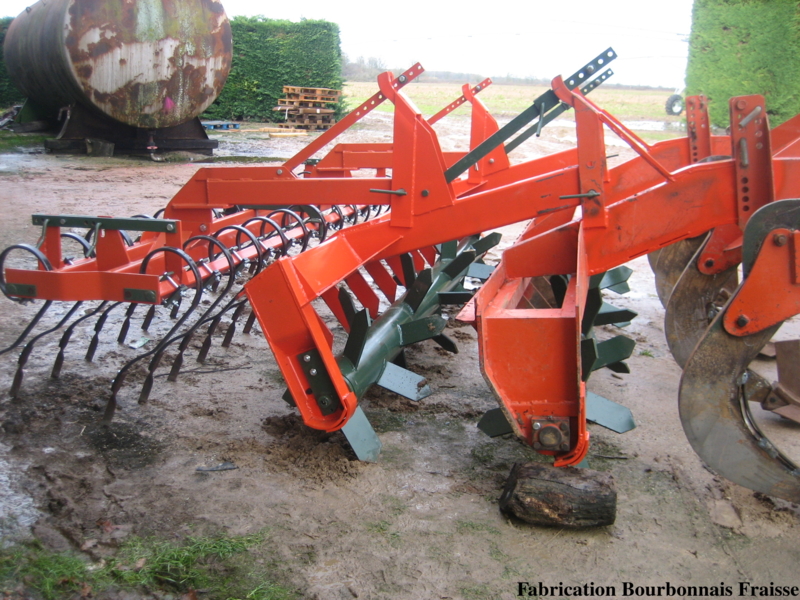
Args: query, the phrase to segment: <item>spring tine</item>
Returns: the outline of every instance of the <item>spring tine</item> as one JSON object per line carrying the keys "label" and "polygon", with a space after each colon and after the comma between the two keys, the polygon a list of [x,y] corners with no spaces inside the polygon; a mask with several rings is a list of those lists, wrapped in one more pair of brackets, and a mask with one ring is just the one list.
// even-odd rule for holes
{"label": "spring tine", "polygon": [[244,334],[250,334],[254,325],[256,318],[256,314],[252,310],[248,317],[248,319],[244,328],[243,331]]}
{"label": "spring tine", "polygon": [[80,301],[75,303],[59,322],[53,327],[39,334],[31,339],[24,348],[18,360],[18,364],[10,392],[11,398],[16,398],[22,382],[24,372],[23,370],[37,341],[48,334],[61,328],[74,314],[83,303]]}
{"label": "spring tine", "polygon": [[237,306],[232,317],[231,323],[226,332],[225,338],[222,343],[222,348],[227,348],[230,346],[233,336],[235,333],[237,320],[238,320],[245,308],[246,301],[242,301]]}
{"label": "spring tine", "polygon": [[142,331],[146,331],[149,329],[155,314],[156,306],[155,304],[150,306],[141,327]]}
{"label": "spring tine", "polygon": [[212,337],[217,327],[221,320],[221,313],[214,318],[212,320],[210,324],[199,354],[198,353],[197,362],[204,363],[212,343]]}
{"label": "spring tine", "polygon": [[160,364],[164,354],[164,349],[163,347],[158,351],[156,352],[149,365],[147,374],[139,396],[138,403],[143,404],[147,403],[154,381],[154,373]]}
{"label": "spring tine", "polygon": [[176,319],[182,300],[182,296],[179,289],[173,294],[171,298],[172,304],[172,308],[170,314],[170,319]]}
{"label": "spring tine", "polygon": [[122,302],[116,302],[106,309],[101,315],[95,324],[94,332],[95,331],[84,359],[88,362],[92,362],[95,353],[99,342],[99,335],[111,311],[122,304]]}
{"label": "spring tine", "polygon": [[139,304],[132,302],[126,311],[126,315],[123,323],[120,329],[117,340],[119,344],[124,344],[130,325],[133,314]]}
{"label": "spring tine", "polygon": [[176,381],[183,363],[184,353],[192,339],[195,328],[192,329],[184,335],[178,350],[178,353],[173,362],[171,370],[168,376],[168,381],[172,382]]}
{"label": "spring tine", "polygon": [[59,342],[59,351],[56,357],[51,373],[51,378],[57,379],[60,375],[64,360],[66,348],[71,338],[73,332],[77,325],[98,313],[108,304],[108,301],[103,301],[94,309],[76,320],[66,329]]}
{"label": "spring tine", "polygon": [[[190,329],[180,336],[166,341],[162,347],[162,351],[179,337],[182,337],[177,356],[175,358],[167,381],[176,381],[184,360],[184,354],[195,333],[200,326],[214,318],[209,316],[230,291],[235,282],[234,272],[235,264],[231,250],[214,237],[200,235],[191,238],[184,243],[185,249],[200,241],[208,243],[210,255],[212,245],[218,247],[228,262],[227,282],[223,291],[209,306]],[[219,282],[220,278],[213,274],[214,282]]]}
{"label": "spring tine", "polygon": [[199,304],[203,288],[203,281],[198,267],[194,260],[182,249],[168,246],[163,246],[152,251],[144,257],[140,267],[140,273],[146,273],[149,262],[157,253],[168,252],[176,254],[184,261],[193,274],[195,283],[195,293],[190,306],[172,327],[155,348],[130,360],[120,369],[112,383],[112,395],[108,402],[104,420],[109,421],[115,411],[117,393],[132,366],[147,356],[155,355],[150,364],[140,397],[140,403],[146,402],[153,384],[153,373],[159,364],[166,346],[178,338],[173,336],[176,331],[180,329]]}

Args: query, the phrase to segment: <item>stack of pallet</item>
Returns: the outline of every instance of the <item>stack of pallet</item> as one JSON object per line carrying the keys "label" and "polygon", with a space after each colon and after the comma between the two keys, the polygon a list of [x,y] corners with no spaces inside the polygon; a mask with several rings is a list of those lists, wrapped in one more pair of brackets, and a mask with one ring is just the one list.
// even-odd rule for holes
{"label": "stack of pallet", "polygon": [[327,130],[334,122],[334,105],[339,102],[342,91],[324,88],[314,88],[290,86],[283,86],[283,92],[286,97],[277,101],[279,105],[272,110],[284,112],[287,122],[279,125],[285,128],[295,128],[311,130]]}

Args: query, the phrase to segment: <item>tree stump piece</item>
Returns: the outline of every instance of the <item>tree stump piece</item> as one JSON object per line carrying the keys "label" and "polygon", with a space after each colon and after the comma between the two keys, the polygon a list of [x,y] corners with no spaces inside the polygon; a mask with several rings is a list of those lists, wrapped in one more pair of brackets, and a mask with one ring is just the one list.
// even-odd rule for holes
{"label": "tree stump piece", "polygon": [[514,463],[500,500],[501,510],[531,524],[543,526],[556,526],[576,529],[612,525],[615,520],[617,495],[612,476],[607,473],[577,468],[557,468],[535,463]]}

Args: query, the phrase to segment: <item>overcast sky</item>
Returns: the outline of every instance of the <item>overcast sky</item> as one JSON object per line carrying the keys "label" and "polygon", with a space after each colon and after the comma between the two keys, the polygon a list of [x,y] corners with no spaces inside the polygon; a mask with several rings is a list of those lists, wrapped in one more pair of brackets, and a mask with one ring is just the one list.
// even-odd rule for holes
{"label": "overcast sky", "polygon": [[[612,65],[615,83],[654,85],[678,88],[683,86],[691,21],[692,0],[672,0],[663,3],[650,0],[573,0],[546,3],[539,0],[498,0],[486,2],[459,2],[436,0],[406,0],[402,2],[355,2],[351,0],[303,0],[299,2],[274,2],[262,0],[222,0],[229,17],[261,15],[270,18],[298,21],[302,18],[330,20],[340,25],[342,49],[352,60],[360,56],[380,58],[388,68],[407,68],[419,61],[426,69],[473,73],[484,76],[552,77],[557,74],[569,75],[609,46],[615,49],[619,57]],[[15,16],[31,4],[31,0],[0,0],[0,14]]]}

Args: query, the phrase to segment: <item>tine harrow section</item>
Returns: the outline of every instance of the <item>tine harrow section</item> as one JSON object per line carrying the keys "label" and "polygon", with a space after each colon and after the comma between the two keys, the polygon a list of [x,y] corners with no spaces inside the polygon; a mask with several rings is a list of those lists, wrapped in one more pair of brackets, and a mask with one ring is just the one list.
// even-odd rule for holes
{"label": "tine harrow section", "polygon": [[[42,309],[9,350],[23,346],[11,394],[19,393],[24,368],[38,339],[64,328],[52,374],[61,373],[65,349],[78,324],[96,323],[86,359],[92,359],[110,314],[119,309],[117,340],[125,343],[136,321],[147,331],[160,311],[173,319],[153,347],[125,363],[113,383],[105,419],[113,416],[124,379],[139,364],[146,375],[138,402],[147,402],[156,372],[168,351],[175,356],[168,379],[176,381],[192,339],[203,336],[197,360],[206,360],[214,335],[226,321],[225,347],[251,307],[243,328],[248,333],[257,320],[287,383],[286,401],[295,406],[308,426],[325,431],[342,430],[361,460],[375,460],[381,445],[358,401],[374,383],[418,401],[432,392],[428,381],[405,368],[403,347],[429,339],[452,353],[458,348],[444,332],[443,306],[467,303],[458,316],[478,330],[481,370],[500,407],[482,420],[481,428],[494,436],[510,431],[561,466],[580,464],[589,446],[586,379],[600,367],[624,373],[634,342],[623,335],[600,341],[595,326],[624,324],[636,315],[604,303],[601,289],[624,293],[631,259],[650,253],[671,326],[686,346],[673,352],[685,369],[680,396],[681,418],[692,446],[707,463],[725,477],[762,492],[800,501],[799,469],[775,449],[752,422],[747,401],[777,402],[793,389],[788,384],[771,391],[746,369],[756,349],[782,321],[800,311],[797,204],[800,178],[797,152],[800,116],[771,132],[761,96],[731,99],[731,135],[711,136],[704,97],[687,99],[688,136],[649,145],[586,96],[608,77],[615,52],[609,48],[568,78],[555,77],[551,88],[502,128],[476,95],[491,82],[462,87],[462,96],[426,120],[403,93],[403,87],[423,71],[417,64],[400,76],[380,74],[377,93],[280,167],[201,168],[178,192],[159,219],[34,215],[43,232],[37,245],[14,245],[0,254],[0,289],[14,301],[45,300]],[[574,109],[578,146],[564,152],[513,164],[508,155],[563,111]],[[393,139],[390,144],[337,144],[321,159],[313,156],[385,100],[394,104]],[[470,151],[443,152],[432,124],[466,102],[471,106]],[[481,259],[500,239],[493,229],[524,221],[526,229],[493,269]],[[630,146],[635,157],[612,168],[607,165],[606,129]],[[343,348],[335,351],[333,334],[318,311],[324,303],[349,335]],[[74,303],[61,319],[33,332],[54,300]],[[37,264],[33,269],[5,267],[10,256],[27,255]],[[697,302],[710,303],[724,295],[705,319],[692,321]],[[61,243],[68,239],[81,247],[82,258],[65,259]],[[475,296],[462,285],[467,276],[486,281]],[[744,275],[741,285],[724,275],[742,263]],[[779,301],[764,302],[768,287]],[[66,229],[88,228],[82,237]]]}

